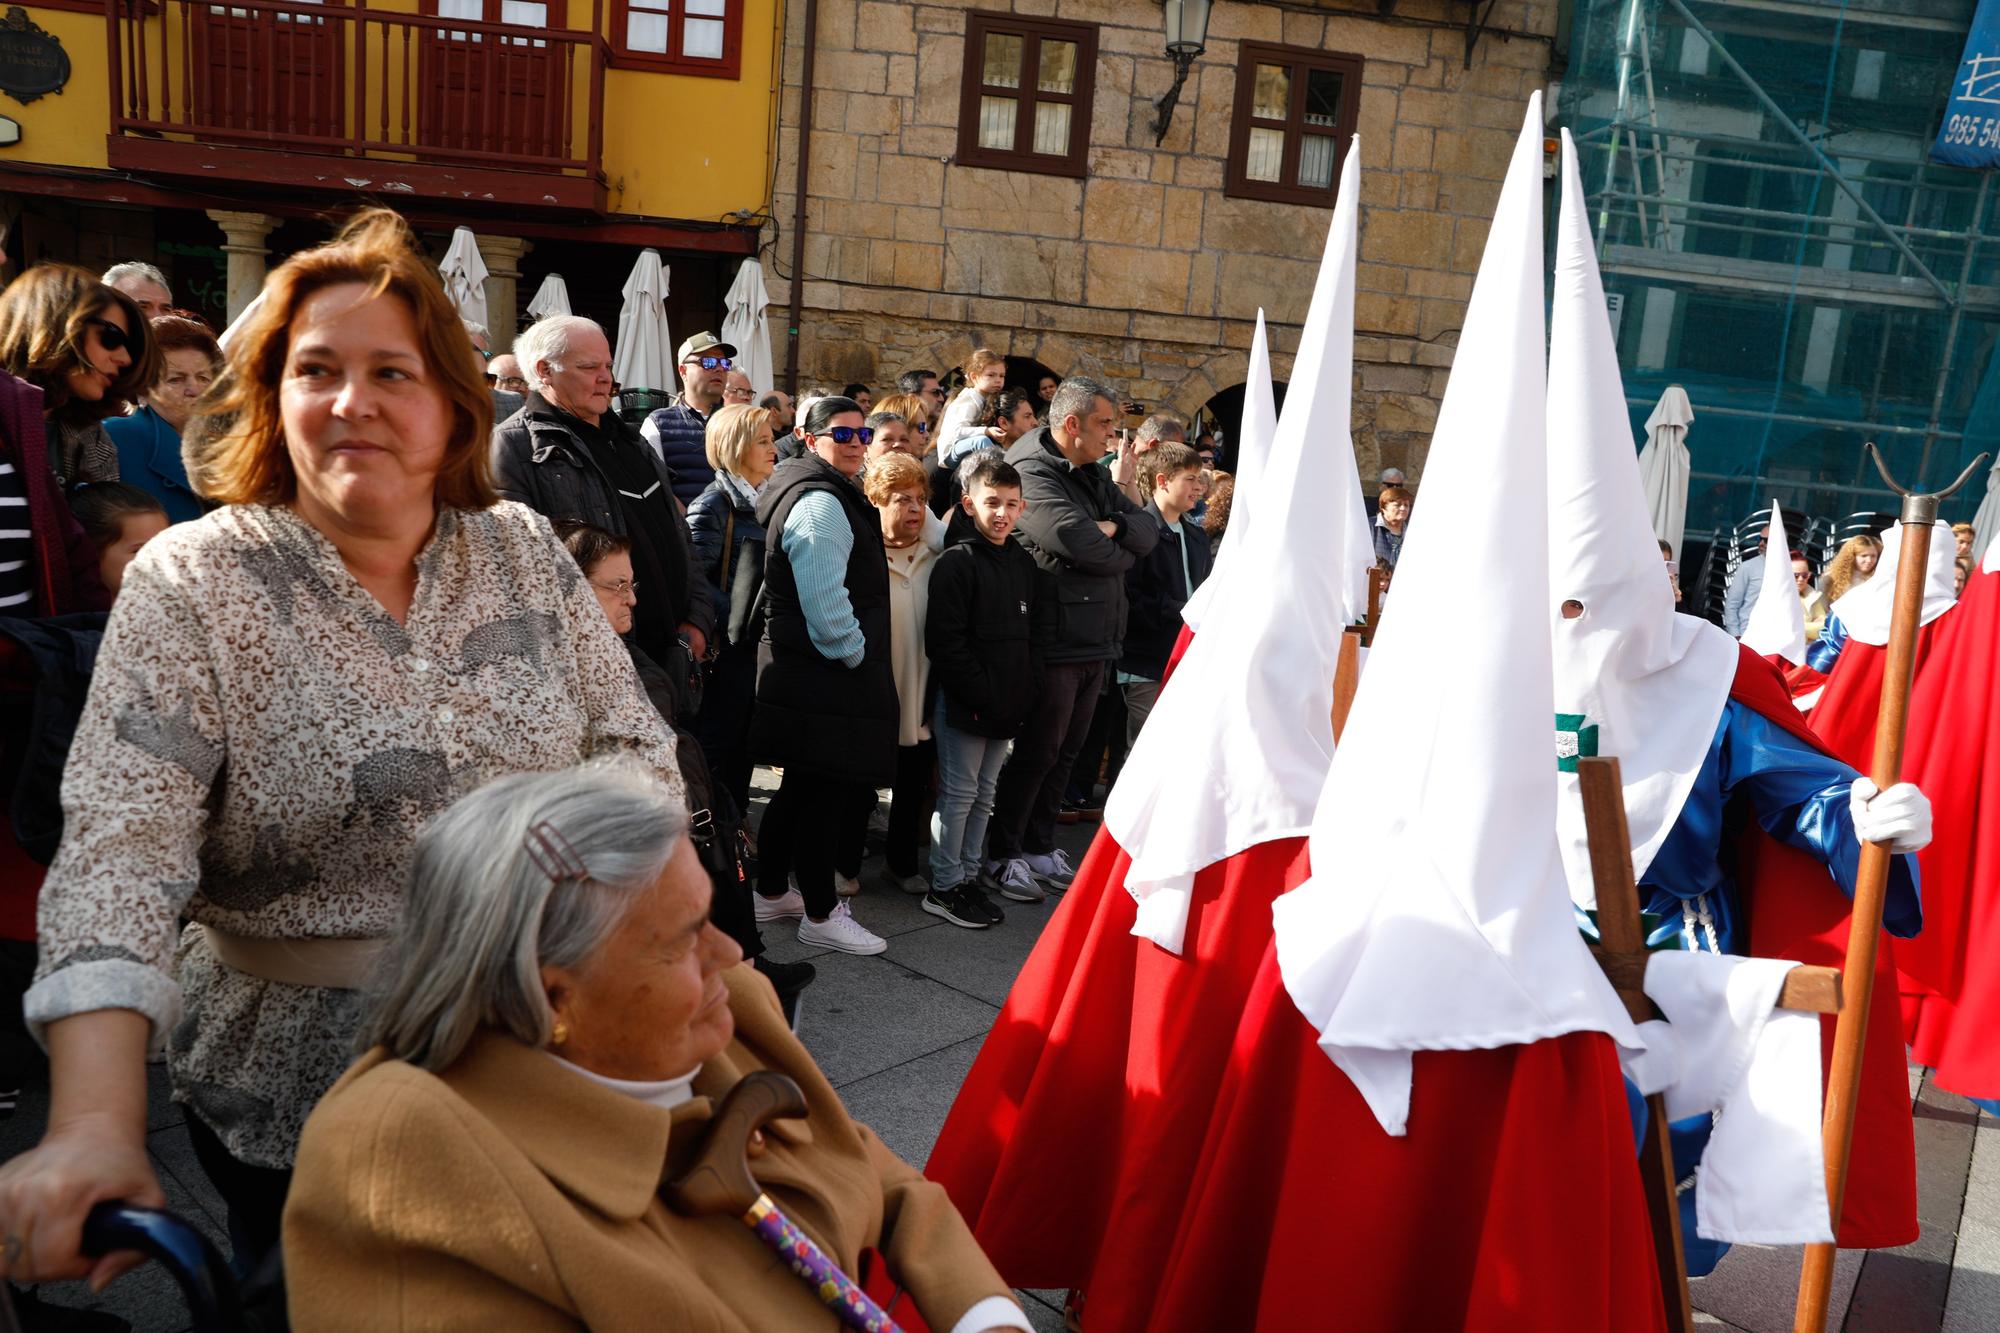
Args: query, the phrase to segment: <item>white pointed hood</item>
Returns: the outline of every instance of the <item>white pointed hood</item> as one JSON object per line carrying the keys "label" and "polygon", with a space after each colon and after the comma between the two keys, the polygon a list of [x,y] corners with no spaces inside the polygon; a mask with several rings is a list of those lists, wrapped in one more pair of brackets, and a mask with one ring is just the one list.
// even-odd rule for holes
{"label": "white pointed hood", "polygon": [[[1877,646],[1886,645],[1902,552],[1903,524],[1898,522],[1880,534],[1884,547],[1875,573],[1868,581],[1850,590],[1830,607],[1830,617],[1838,617],[1850,640]],[[1940,520],[1934,526],[1930,541],[1923,602],[1919,616],[1920,627],[1937,619],[1956,604],[1954,593],[1955,539],[1949,525]]]}
{"label": "white pointed hood", "polygon": [[1222,585],[1225,572],[1243,563],[1232,556],[1242,548],[1249,526],[1249,517],[1256,509],[1256,490],[1261,485],[1277,421],[1264,311],[1259,307],[1249,356],[1238,436],[1235,479],[1229,520],[1238,537],[1218,554],[1210,575],[1182,607],[1182,620],[1192,631],[1199,632],[1210,602]]}
{"label": "white pointed hood", "polygon": [[1791,548],[1780,505],[1774,501],[1771,512],[1762,585],[1748,617],[1741,643],[1762,656],[1776,656],[1796,666],[1805,662],[1805,627],[1803,609],[1792,569]]}
{"label": "white pointed hood", "polygon": [[1554,699],[1547,563],[1539,545],[1503,565],[1481,603],[1486,632],[1467,636],[1460,615],[1465,551],[1522,551],[1519,534],[1546,530],[1548,502],[1544,366],[1541,98],[1532,96],[1485,248],[1433,439],[1424,492],[1398,561],[1394,611],[1384,617],[1314,818],[1311,879],[1274,905],[1277,955],[1288,992],[1389,1134],[1405,1132],[1414,1051],[1495,1048],[1578,1031],[1604,1031],[1633,1048],[1640,1044],[1631,1022],[1576,929],[1557,841],[1550,720]]}
{"label": "white pointed hood", "polygon": [[[1565,130],[1548,383],[1550,582],[1558,754],[1558,826],[1572,898],[1587,909],[1596,905],[1574,757],[1600,753],[1620,758],[1636,872],[1643,874],[1678,816],[1709,747],[1740,657],[1736,642],[1716,625],[1674,611],[1670,581],[1651,525],[1573,146]],[[1583,615],[1569,620],[1560,611],[1569,599],[1582,603]]]}
{"label": "white pointed hood", "polygon": [[1332,752],[1332,679],[1352,573],[1342,566],[1344,511],[1327,503],[1354,465],[1349,434],[1360,161],[1357,143],[1343,163],[1329,235],[1282,415],[1267,459],[1255,525],[1229,538],[1242,577],[1210,605],[1204,626],[1161,694],[1106,803],[1106,827],[1133,858],[1125,883],[1140,905],[1134,933],[1180,952],[1194,876],[1205,867],[1260,843],[1307,832]]}

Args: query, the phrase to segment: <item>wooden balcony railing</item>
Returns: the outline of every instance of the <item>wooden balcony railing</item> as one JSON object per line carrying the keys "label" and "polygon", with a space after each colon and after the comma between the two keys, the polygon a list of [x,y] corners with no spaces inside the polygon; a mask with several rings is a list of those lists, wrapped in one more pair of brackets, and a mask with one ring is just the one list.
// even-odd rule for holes
{"label": "wooden balcony railing", "polygon": [[375,159],[387,164],[439,165],[570,178],[571,185],[601,180],[604,59],[600,0],[590,30],[536,28],[308,0],[233,0],[227,4],[169,0],[107,0],[113,147],[145,139],[160,144],[272,149],[324,158]]}

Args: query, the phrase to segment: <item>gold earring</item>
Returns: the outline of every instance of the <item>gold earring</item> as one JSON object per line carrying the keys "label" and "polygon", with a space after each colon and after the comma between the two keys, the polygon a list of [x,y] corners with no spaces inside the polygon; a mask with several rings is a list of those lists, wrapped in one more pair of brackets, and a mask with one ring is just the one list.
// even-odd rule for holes
{"label": "gold earring", "polygon": [[566,1024],[559,1020],[554,1023],[551,1035],[551,1044],[557,1046],[564,1044],[568,1036],[568,1030]]}

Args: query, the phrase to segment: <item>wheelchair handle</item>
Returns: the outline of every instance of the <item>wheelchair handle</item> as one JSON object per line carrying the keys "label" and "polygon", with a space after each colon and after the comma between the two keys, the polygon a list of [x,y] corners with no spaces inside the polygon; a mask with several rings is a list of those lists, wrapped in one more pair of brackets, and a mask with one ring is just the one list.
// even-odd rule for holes
{"label": "wheelchair handle", "polygon": [[82,1230],[81,1252],[90,1258],[121,1250],[137,1250],[162,1264],[180,1287],[195,1329],[202,1333],[236,1333],[243,1325],[235,1279],[221,1253],[205,1235],[172,1212],[108,1200],[92,1207]]}

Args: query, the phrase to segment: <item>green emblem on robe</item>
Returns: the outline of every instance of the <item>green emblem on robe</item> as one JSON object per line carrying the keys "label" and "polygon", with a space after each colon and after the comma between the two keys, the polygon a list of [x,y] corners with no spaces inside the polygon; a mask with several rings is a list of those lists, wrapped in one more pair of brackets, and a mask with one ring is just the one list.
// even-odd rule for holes
{"label": "green emblem on robe", "polygon": [[1555,731],[1557,767],[1560,772],[1577,773],[1579,758],[1594,757],[1598,754],[1599,728],[1594,724],[1586,725],[1586,714],[1556,713],[1555,718]]}

